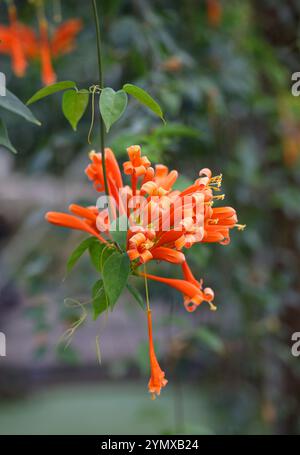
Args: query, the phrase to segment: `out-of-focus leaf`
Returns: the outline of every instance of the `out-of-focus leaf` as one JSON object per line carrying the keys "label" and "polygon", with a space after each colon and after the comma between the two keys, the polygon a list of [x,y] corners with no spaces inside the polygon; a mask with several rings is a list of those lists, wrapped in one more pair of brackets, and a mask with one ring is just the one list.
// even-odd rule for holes
{"label": "out-of-focus leaf", "polygon": [[0,96],[0,107],[1,107],[22,117],[28,121],[39,126],[41,125],[41,122],[36,118],[25,104],[24,105],[20,99],[15,95],[7,89],[6,90],[6,95],[4,96]]}
{"label": "out-of-focus leaf", "polygon": [[2,146],[6,148],[10,151],[16,154],[17,152],[17,151],[12,144],[9,138],[6,126],[3,120],[0,117],[0,146]]}
{"label": "out-of-focus leaf", "polygon": [[156,127],[152,134],[158,137],[192,137],[196,138],[200,136],[201,135],[200,131],[195,128],[190,127],[182,124],[180,123],[169,123],[164,126]]}
{"label": "out-of-focus leaf", "polygon": [[126,84],[123,86],[123,90],[135,98],[142,104],[146,106],[154,113],[159,117],[165,122],[162,110],[159,104],[143,89],[139,87],[132,84]]}
{"label": "out-of-focus leaf", "polygon": [[41,99],[53,94],[67,89],[76,88],[76,86],[75,82],[71,81],[61,81],[48,86],[44,87],[36,92],[27,102],[26,104],[29,105]]}
{"label": "out-of-focus leaf", "polygon": [[123,290],[127,283],[128,278],[130,271],[130,261],[128,255],[124,254],[114,253],[106,260],[103,266],[103,270],[102,274],[104,283],[104,287],[109,299],[110,305],[113,307],[118,299]]}
{"label": "out-of-focus leaf", "polygon": [[92,291],[93,319],[96,320],[100,314],[108,309],[110,304],[104,288],[104,284],[102,279],[98,280],[97,280],[93,287]]}
{"label": "out-of-focus leaf", "polygon": [[175,183],[173,188],[176,190],[182,191],[189,186],[193,184],[193,181],[190,179],[189,179],[183,175],[179,175],[178,178]]}
{"label": "out-of-focus leaf", "polygon": [[107,133],[111,127],[122,115],[126,108],[127,104],[127,95],[124,90],[115,91],[109,87],[105,87],[101,92],[99,102],[100,112],[104,122]]}
{"label": "out-of-focus leaf", "polygon": [[89,99],[89,91],[82,92],[84,91],[79,92],[75,90],[68,90],[63,94],[62,105],[62,109],[64,114],[66,118],[70,123],[74,131],[76,131],[78,123],[84,114],[88,105]]}
{"label": "out-of-focus leaf", "polygon": [[214,351],[219,354],[223,353],[224,349],[224,345],[223,342],[219,336],[218,336],[208,328],[203,327],[199,329],[198,329],[196,333],[197,338],[204,342],[208,347]]}

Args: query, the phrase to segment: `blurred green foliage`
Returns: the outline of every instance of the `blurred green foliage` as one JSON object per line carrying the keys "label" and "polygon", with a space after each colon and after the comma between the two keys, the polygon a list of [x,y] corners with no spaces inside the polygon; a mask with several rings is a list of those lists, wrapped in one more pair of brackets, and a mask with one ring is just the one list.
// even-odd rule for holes
{"label": "blurred green foliage", "polygon": [[[121,160],[125,158],[125,147],[139,142],[150,159],[164,162],[182,172],[184,179],[196,179],[199,168],[208,167],[216,174],[223,173],[226,204],[236,207],[240,222],[247,224],[245,232],[233,232],[230,246],[198,245],[188,252],[197,276],[214,289],[219,312],[212,315],[203,307],[185,321],[180,296],[160,285],[151,283],[151,298],[163,297],[170,305],[170,317],[160,323],[176,341],[168,346],[165,363],[172,369],[168,378],[183,389],[186,382],[193,380],[204,393],[212,415],[206,432],[237,433],[297,433],[300,429],[299,411],[300,373],[299,361],[290,355],[290,336],[295,331],[300,330],[299,289],[300,254],[299,217],[299,201],[300,101],[291,97],[291,72],[298,70],[300,9],[297,1],[269,0],[264,2],[231,0],[222,2],[223,14],[219,26],[209,24],[205,2],[196,0],[178,2],[151,0],[102,0],[101,5],[105,56],[104,61],[106,85],[117,88],[129,81],[147,89],[163,106],[167,122],[165,127],[142,107],[131,100],[126,114],[111,131],[106,140]],[[15,162],[16,169],[29,175],[48,173],[64,177],[74,162],[84,166],[88,160],[82,158],[89,149],[86,143],[89,120],[86,116],[74,134],[61,113],[59,95],[35,106],[33,111],[44,125],[39,129],[13,121],[9,129],[19,131],[12,139],[20,153]],[[48,229],[47,239],[26,257],[19,273],[30,295],[49,292],[60,297],[67,288],[57,290],[54,285],[62,274],[62,264],[75,241],[65,233]],[[95,42],[91,16],[87,3],[70,0],[63,3],[63,18],[82,17],[84,25],[76,50],[56,63],[59,80],[75,79],[80,87],[88,87],[96,82]],[[24,102],[39,88],[38,68],[32,67],[24,80],[14,79],[7,59],[2,66],[8,77],[8,85]],[[85,294],[93,281],[92,272],[84,262],[75,272],[70,287],[72,295]],[[33,23],[32,7],[18,1],[23,19]],[[147,352],[141,345],[137,350],[141,370]],[[44,330],[44,323],[40,308],[33,316]],[[170,276],[175,268],[166,266],[163,273]],[[189,419],[187,415],[184,424],[188,433]],[[85,178],[76,170],[76,179]]]}

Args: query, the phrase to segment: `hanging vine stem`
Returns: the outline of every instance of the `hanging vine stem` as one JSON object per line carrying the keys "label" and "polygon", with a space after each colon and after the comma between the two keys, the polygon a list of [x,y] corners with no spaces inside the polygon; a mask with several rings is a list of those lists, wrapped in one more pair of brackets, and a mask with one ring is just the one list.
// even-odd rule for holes
{"label": "hanging vine stem", "polygon": [[144,276],[145,288],[146,302],[147,312],[149,312],[151,311],[150,306],[149,295],[148,282],[146,274],[146,264],[144,264]]}
{"label": "hanging vine stem", "polygon": [[95,95],[97,92],[97,86],[95,85],[89,88],[89,90],[92,96],[92,113],[91,122],[88,134],[87,140],[90,145],[91,143],[91,139],[92,131],[94,126],[95,108]]}
{"label": "hanging vine stem", "polygon": [[[101,90],[103,87],[103,75],[102,60],[101,41],[100,26],[96,0],[92,0],[92,5],[95,25],[96,33],[97,52],[98,62],[99,86]],[[102,118],[100,115],[100,147],[102,154],[102,164],[104,183],[105,194],[109,197],[109,189],[107,179],[106,165],[105,154],[105,150],[104,127],[104,123]]]}

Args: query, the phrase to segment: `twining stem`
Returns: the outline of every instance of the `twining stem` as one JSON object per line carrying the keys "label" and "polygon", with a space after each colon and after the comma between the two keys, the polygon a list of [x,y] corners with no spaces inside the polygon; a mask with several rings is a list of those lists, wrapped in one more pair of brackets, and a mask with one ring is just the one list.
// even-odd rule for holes
{"label": "twining stem", "polygon": [[[100,26],[96,0],[92,0],[93,13],[96,31],[97,54],[98,62],[98,69],[99,85],[102,90],[103,87],[103,71],[102,60],[101,41]],[[104,184],[105,194],[109,197],[109,189],[107,179],[105,152],[104,128],[104,123],[102,118],[100,114],[100,147],[102,154],[102,164]]]}

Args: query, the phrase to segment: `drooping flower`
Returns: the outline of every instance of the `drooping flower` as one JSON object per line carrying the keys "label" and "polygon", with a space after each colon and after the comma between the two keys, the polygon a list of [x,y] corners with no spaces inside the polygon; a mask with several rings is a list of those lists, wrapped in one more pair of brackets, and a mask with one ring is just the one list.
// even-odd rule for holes
{"label": "drooping flower", "polygon": [[149,353],[151,374],[150,379],[148,385],[148,389],[152,396],[152,399],[155,399],[157,395],[160,395],[161,389],[166,386],[168,382],[165,376],[165,372],[161,369],[156,356],[154,347],[152,329],[152,318],[151,311],[149,308],[147,311],[148,330],[149,342]]}

